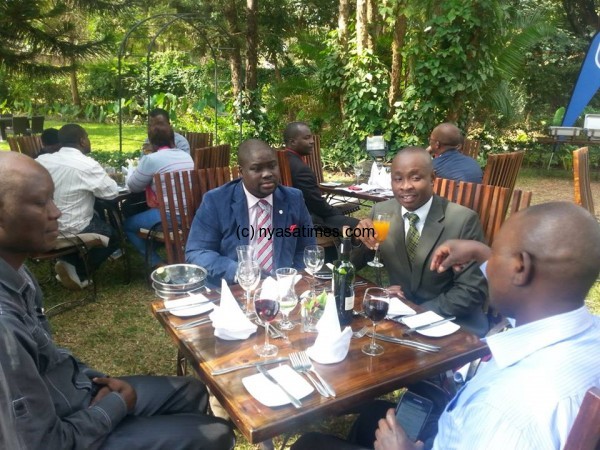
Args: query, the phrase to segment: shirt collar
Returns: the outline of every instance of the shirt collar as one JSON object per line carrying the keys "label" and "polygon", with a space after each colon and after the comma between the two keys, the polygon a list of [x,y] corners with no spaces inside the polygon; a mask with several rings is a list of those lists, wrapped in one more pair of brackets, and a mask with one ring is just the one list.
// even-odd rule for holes
{"label": "shirt collar", "polygon": [[273,206],[273,194],[269,194],[268,196],[263,198],[259,198],[250,193],[246,188],[243,182],[242,181],[242,186],[245,194],[248,206],[248,209],[250,209],[256,205],[260,200],[266,200],[272,208]]}
{"label": "shirt collar", "polygon": [[401,213],[403,218],[406,213],[413,213],[418,215],[419,219],[419,223],[424,224],[427,217],[431,208],[433,197],[433,195],[427,202],[417,209],[413,211],[408,211],[403,205],[401,208]]}
{"label": "shirt collar", "polygon": [[584,306],[575,310],[536,321],[484,338],[488,345],[497,365],[501,368],[509,367],[539,350],[570,338],[585,331],[594,324],[594,317]]}
{"label": "shirt collar", "polygon": [[0,284],[4,285],[7,289],[14,292],[21,293],[25,290],[28,284],[27,280],[28,278],[23,265],[17,271],[2,258],[0,256],[0,271],[3,275],[0,279]]}

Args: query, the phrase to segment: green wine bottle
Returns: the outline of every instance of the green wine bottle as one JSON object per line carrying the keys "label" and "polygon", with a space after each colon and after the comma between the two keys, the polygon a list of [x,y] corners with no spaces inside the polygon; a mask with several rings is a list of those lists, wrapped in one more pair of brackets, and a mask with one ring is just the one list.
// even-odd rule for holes
{"label": "green wine bottle", "polygon": [[353,317],[354,299],[354,291],[355,269],[354,265],[350,261],[350,254],[352,246],[350,238],[342,238],[340,249],[340,259],[335,261],[334,265],[332,281],[332,288],[336,304],[340,325],[343,327],[350,325]]}

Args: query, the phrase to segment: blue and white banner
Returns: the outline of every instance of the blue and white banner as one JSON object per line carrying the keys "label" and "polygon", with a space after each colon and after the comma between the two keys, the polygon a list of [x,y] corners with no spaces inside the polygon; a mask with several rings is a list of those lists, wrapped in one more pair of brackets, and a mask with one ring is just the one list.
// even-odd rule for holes
{"label": "blue and white banner", "polygon": [[580,70],[580,73],[562,122],[562,126],[568,127],[574,125],[574,123],[600,87],[600,32],[596,32]]}

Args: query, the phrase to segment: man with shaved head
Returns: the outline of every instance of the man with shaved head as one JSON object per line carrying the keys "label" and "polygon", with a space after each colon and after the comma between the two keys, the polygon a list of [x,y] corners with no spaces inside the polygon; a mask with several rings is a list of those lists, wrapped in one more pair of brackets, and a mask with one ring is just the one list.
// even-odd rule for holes
{"label": "man with shaved head", "polygon": [[237,266],[237,245],[251,245],[255,250],[255,256],[264,274],[271,274],[276,268],[287,267],[304,268],[303,257],[304,247],[317,243],[312,232],[312,222],[300,190],[279,185],[279,168],[275,151],[266,143],[257,139],[250,139],[243,142],[238,149],[238,161],[241,178],[210,191],[205,195],[193,221],[186,248],[186,260],[207,269],[210,283],[218,284],[223,277],[228,283],[234,282]]}
{"label": "man with shaved head", "polygon": [[[486,338],[493,358],[481,365],[477,374],[447,405],[438,422],[438,431],[433,444],[434,449],[538,450],[563,448],[587,390],[600,384],[600,318],[591,314],[585,306],[585,297],[598,277],[600,269],[600,225],[585,209],[569,202],[552,202],[531,207],[513,216],[504,224],[490,249],[480,242],[455,240],[445,242],[436,249],[430,269],[437,272],[460,270],[464,264],[487,261],[487,265],[482,267],[488,278],[491,304],[500,312],[514,321],[515,328]],[[398,450],[432,448],[409,440],[401,426],[396,421],[393,409],[389,409],[371,440],[376,450]],[[320,436],[319,442],[327,442],[330,448],[357,448],[348,446],[337,446]],[[296,448],[320,448],[309,444],[315,436],[307,436],[305,445]]]}
{"label": "man with shaved head", "polygon": [[194,378],[133,376],[118,378],[110,378],[82,363],[67,350],[58,347],[53,341],[48,321],[43,311],[41,290],[24,263],[29,254],[52,250],[58,235],[58,220],[61,213],[53,201],[54,185],[48,171],[29,157],[12,152],[0,152],[0,290],[0,397],[3,401],[0,407],[0,448],[46,450],[83,449],[129,450],[134,448],[175,449],[203,448],[228,449],[233,447],[234,437],[230,426],[223,420],[206,415],[208,396],[206,387]]}
{"label": "man with shaved head", "polygon": [[479,336],[485,335],[489,328],[487,319],[483,311],[483,306],[487,296],[487,285],[478,267],[472,265],[461,273],[438,273],[427,270],[435,248],[448,239],[463,239],[484,240],[483,232],[477,214],[471,210],[433,194],[434,175],[431,158],[423,148],[408,147],[397,154],[392,163],[391,174],[394,199],[375,204],[369,218],[361,220],[357,228],[373,229],[372,219],[379,213],[389,213],[392,217],[388,236],[380,245],[372,234],[364,231],[359,237],[367,248],[374,249],[378,246],[394,292],[402,298],[410,300],[445,317],[455,316],[457,323]]}
{"label": "man with shaved head", "polygon": [[451,123],[442,123],[433,129],[429,139],[429,146],[427,149],[431,154],[433,158],[433,167],[437,177],[459,181],[481,183],[483,176],[482,171],[478,163],[472,158],[461,153],[459,149],[463,143],[464,138],[459,128]]}

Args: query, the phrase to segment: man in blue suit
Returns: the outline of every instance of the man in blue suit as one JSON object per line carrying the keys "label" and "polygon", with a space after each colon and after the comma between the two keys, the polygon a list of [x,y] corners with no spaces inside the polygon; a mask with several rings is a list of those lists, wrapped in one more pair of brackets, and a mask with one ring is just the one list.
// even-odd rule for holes
{"label": "man in blue suit", "polygon": [[236,247],[240,245],[251,245],[255,247],[258,260],[264,273],[268,274],[281,267],[304,268],[303,255],[305,246],[317,244],[313,232],[313,225],[301,192],[296,189],[279,185],[279,169],[275,151],[264,142],[257,139],[249,139],[242,143],[238,150],[238,163],[240,168],[241,178],[210,191],[205,195],[193,221],[186,248],[186,261],[207,268],[209,283],[219,284],[222,277],[229,283],[234,283],[237,265]]}

